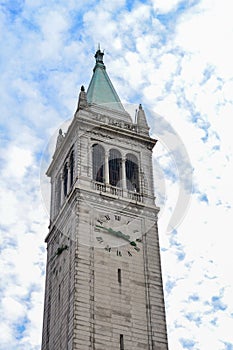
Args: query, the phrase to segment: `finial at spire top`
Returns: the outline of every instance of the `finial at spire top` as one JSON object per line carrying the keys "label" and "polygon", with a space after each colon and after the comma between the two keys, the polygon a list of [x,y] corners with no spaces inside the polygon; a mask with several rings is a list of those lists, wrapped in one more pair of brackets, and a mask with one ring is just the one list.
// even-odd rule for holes
{"label": "finial at spire top", "polygon": [[94,56],[96,60],[96,63],[102,63],[103,65],[103,60],[104,52],[101,52],[100,45],[99,43],[98,45],[98,50],[96,52],[95,56]]}

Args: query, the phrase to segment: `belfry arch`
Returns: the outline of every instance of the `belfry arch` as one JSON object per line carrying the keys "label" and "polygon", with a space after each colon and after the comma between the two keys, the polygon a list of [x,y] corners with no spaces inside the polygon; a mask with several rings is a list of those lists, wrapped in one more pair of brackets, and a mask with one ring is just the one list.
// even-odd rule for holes
{"label": "belfry arch", "polygon": [[99,144],[94,144],[92,147],[92,174],[93,180],[97,182],[104,183],[105,179],[104,172],[105,174],[105,151],[103,147]]}
{"label": "belfry arch", "polygon": [[126,178],[127,188],[129,191],[140,192],[139,179],[139,166],[137,157],[133,154],[129,153],[126,156],[126,162],[125,166],[126,172]]}

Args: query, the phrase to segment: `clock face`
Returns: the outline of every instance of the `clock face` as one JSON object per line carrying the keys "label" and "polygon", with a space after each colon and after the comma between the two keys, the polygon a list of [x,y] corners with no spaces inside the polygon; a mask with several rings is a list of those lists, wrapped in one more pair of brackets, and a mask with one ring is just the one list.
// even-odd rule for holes
{"label": "clock face", "polygon": [[104,210],[102,211],[98,210],[94,210],[92,218],[93,240],[93,244],[95,247],[102,248],[109,252],[113,252],[114,251],[121,256],[122,252],[127,253],[129,257],[136,252],[140,252],[141,248],[142,236],[142,222],[141,218],[137,217],[130,217],[124,214],[116,213],[109,211]]}

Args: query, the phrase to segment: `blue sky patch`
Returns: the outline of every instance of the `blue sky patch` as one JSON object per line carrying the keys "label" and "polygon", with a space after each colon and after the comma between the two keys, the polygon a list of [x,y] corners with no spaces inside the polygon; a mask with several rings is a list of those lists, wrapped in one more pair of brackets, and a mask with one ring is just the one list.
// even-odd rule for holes
{"label": "blue sky patch", "polygon": [[225,342],[223,342],[225,346],[224,350],[233,350],[233,343]]}
{"label": "blue sky patch", "polygon": [[226,305],[222,302],[221,297],[217,296],[213,296],[211,299],[211,303],[214,309],[214,311],[219,311],[217,310],[224,311],[227,307],[227,305]]}
{"label": "blue sky patch", "polygon": [[167,293],[170,293],[172,290],[176,285],[176,281],[174,280],[169,279],[166,283],[166,287],[165,288]]}
{"label": "blue sky patch", "polygon": [[15,328],[16,334],[15,336],[17,340],[19,340],[23,338],[24,334],[23,334],[26,328],[28,321],[25,319],[21,321],[21,323],[16,325]]}
{"label": "blue sky patch", "polygon": [[184,349],[193,349],[196,343],[196,342],[190,339],[186,339],[182,338],[179,340]]}
{"label": "blue sky patch", "polygon": [[209,203],[208,198],[206,194],[203,194],[199,196],[199,200],[202,202],[204,202],[208,204]]}
{"label": "blue sky patch", "polygon": [[22,11],[24,6],[24,1],[18,0],[9,0],[6,2],[1,2],[0,4],[0,8],[2,11],[2,12],[7,14],[8,15],[10,20],[13,21],[17,18],[18,18]]}
{"label": "blue sky patch", "polygon": [[200,316],[195,312],[191,312],[185,315],[185,317],[190,321],[195,323],[198,328],[202,323],[202,320]]}
{"label": "blue sky patch", "polygon": [[190,295],[189,298],[190,301],[199,301],[200,299],[198,295],[196,294],[192,294],[194,295]]}

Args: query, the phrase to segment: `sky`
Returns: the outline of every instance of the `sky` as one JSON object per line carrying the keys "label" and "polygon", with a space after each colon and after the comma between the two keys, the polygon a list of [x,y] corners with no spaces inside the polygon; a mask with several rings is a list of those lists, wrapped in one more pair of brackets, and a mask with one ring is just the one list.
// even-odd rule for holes
{"label": "sky", "polygon": [[232,224],[232,168],[231,121],[233,109],[233,60],[232,39],[233,29],[231,0],[160,0],[76,1],[10,0],[0,2],[0,39],[1,43],[0,76],[0,143],[0,186],[1,190],[0,203],[1,220],[0,227],[0,350],[39,350],[41,342],[46,256],[45,237],[48,231],[49,215],[42,184],[44,180],[44,161],[47,148],[60,126],[67,122],[74,114],[81,85],[88,86],[94,65],[94,55],[99,43],[105,52],[104,60],[111,80],[123,104],[133,107],[141,103],[145,108],[150,126],[151,136],[158,139],[153,155],[156,201],[161,208],[159,220],[159,231],[169,344],[169,350],[189,349],[194,350],[233,350],[233,288],[231,232]]}

